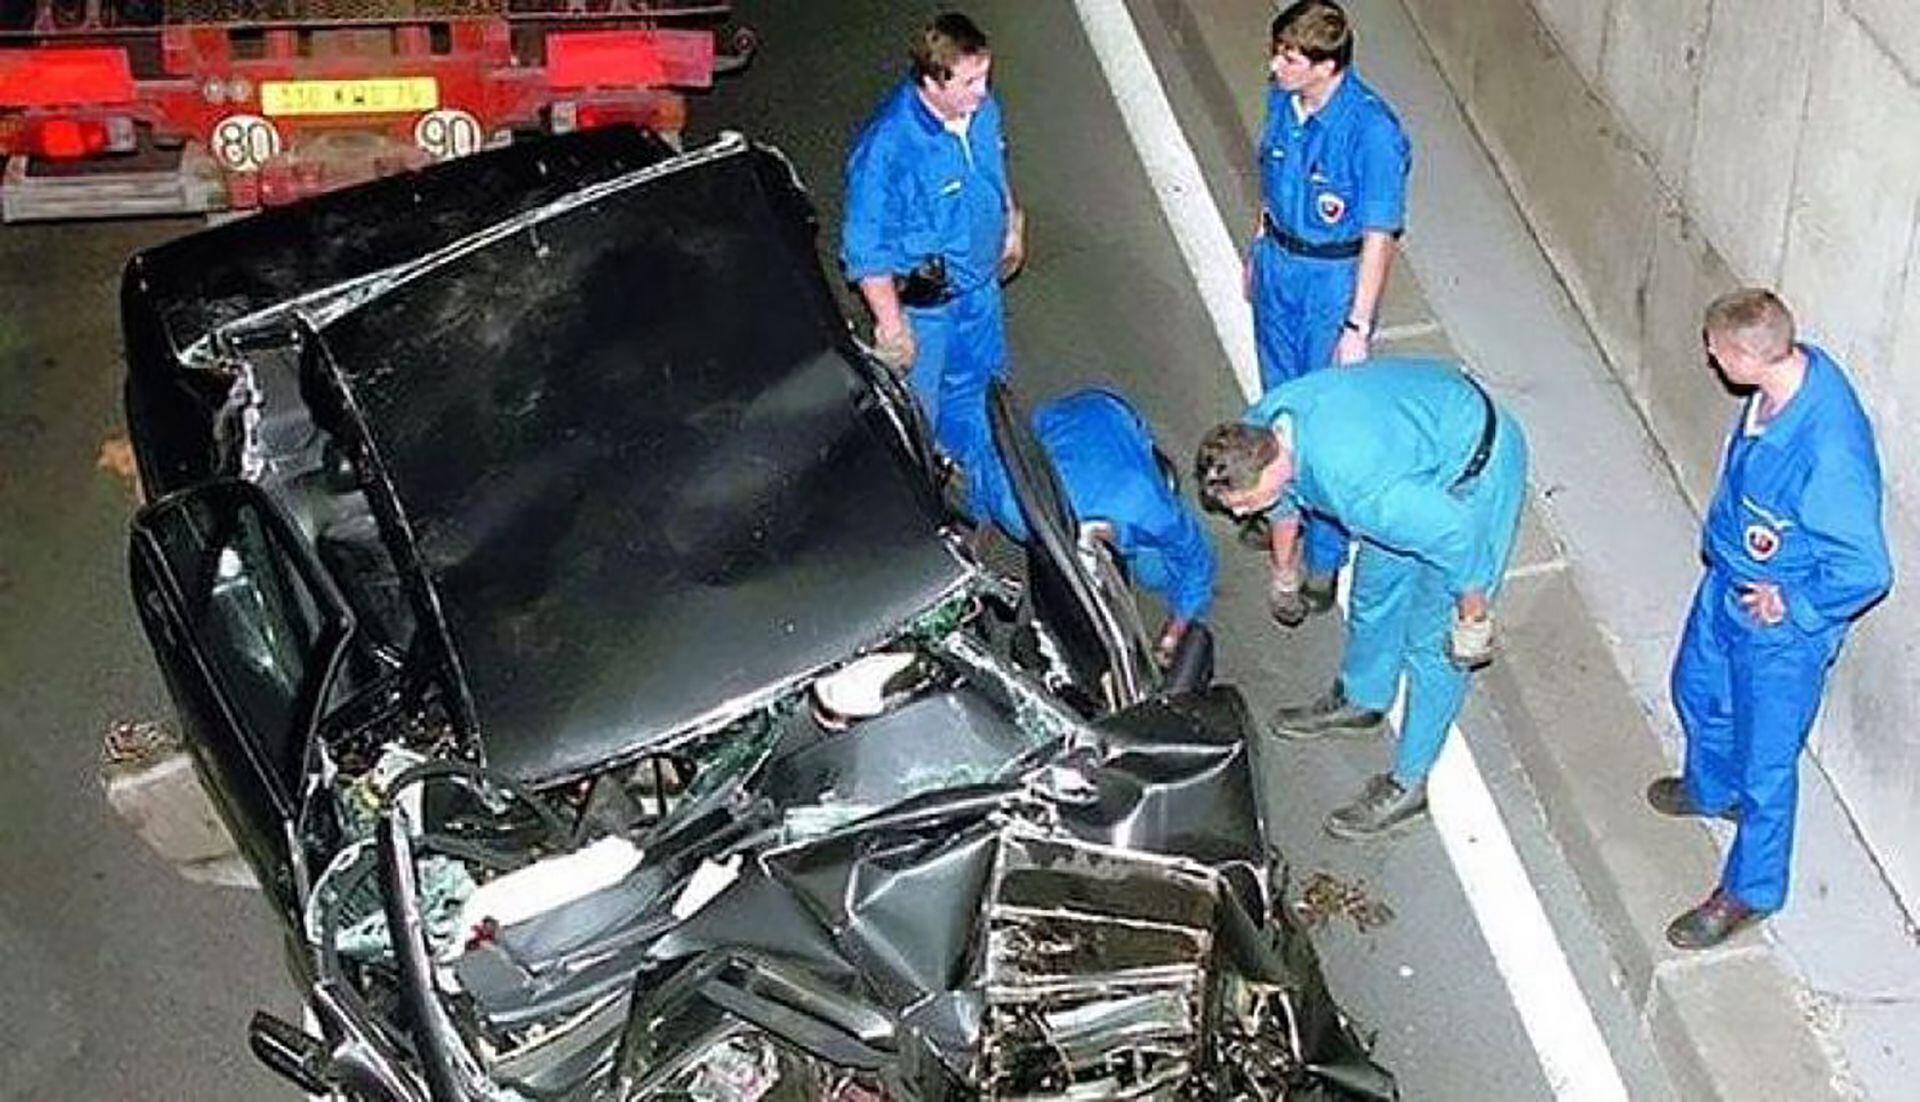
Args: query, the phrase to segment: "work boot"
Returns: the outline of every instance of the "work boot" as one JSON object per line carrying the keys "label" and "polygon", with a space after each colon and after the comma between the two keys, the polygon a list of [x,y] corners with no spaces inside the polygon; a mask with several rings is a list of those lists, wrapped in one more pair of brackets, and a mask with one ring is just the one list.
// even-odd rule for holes
{"label": "work boot", "polygon": [[1300,593],[1306,604],[1311,615],[1325,612],[1334,605],[1337,579],[1333,573],[1308,572],[1301,587]]}
{"label": "work boot", "polygon": [[1659,813],[1671,817],[1716,817],[1729,822],[1738,822],[1738,806],[1731,806],[1715,811],[1708,811],[1695,804],[1685,786],[1683,778],[1678,776],[1670,776],[1657,779],[1648,786],[1645,796],[1648,804]]}
{"label": "work boot", "polygon": [[1717,888],[1705,901],[1674,919],[1666,929],[1666,939],[1675,948],[1686,950],[1709,948],[1720,944],[1738,932],[1765,919],[1766,913],[1753,909],[1728,892]]}
{"label": "work boot", "polygon": [[1324,822],[1325,831],[1337,838],[1359,840],[1378,837],[1426,815],[1428,807],[1424,780],[1405,788],[1389,774],[1380,774],[1369,779],[1364,790],[1354,801],[1333,811]]}
{"label": "work boot", "polygon": [[1271,728],[1273,735],[1291,741],[1307,741],[1330,735],[1355,736],[1370,734],[1377,730],[1385,718],[1384,712],[1357,706],[1346,699],[1342,685],[1337,681],[1326,693],[1309,705],[1284,707],[1275,710]]}

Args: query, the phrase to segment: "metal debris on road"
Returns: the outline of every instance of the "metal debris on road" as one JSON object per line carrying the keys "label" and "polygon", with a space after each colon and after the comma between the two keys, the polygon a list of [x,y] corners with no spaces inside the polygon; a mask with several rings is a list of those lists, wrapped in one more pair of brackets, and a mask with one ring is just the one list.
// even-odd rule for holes
{"label": "metal debris on road", "polygon": [[163,757],[180,747],[179,738],[160,720],[117,720],[110,725],[102,740],[102,764],[106,766],[141,766]]}
{"label": "metal debris on road", "polygon": [[128,436],[122,434],[108,437],[102,443],[96,456],[96,467],[120,479],[130,493],[137,501],[141,496],[139,476]]}
{"label": "metal debris on road", "polygon": [[1300,898],[1292,904],[1296,914],[1308,925],[1316,928],[1325,926],[1333,917],[1340,916],[1350,919],[1358,931],[1363,933],[1390,923],[1396,917],[1390,906],[1368,894],[1364,880],[1345,881],[1324,870],[1316,870],[1306,879]]}

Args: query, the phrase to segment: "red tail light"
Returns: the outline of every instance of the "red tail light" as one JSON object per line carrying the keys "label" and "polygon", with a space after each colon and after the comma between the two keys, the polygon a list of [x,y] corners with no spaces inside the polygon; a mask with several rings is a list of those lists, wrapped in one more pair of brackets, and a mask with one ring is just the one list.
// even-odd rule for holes
{"label": "red tail light", "polygon": [[27,142],[29,149],[51,159],[76,159],[104,151],[108,144],[105,123],[63,119],[29,121],[27,128]]}
{"label": "red tail light", "polygon": [[549,85],[563,89],[659,87],[709,87],[712,82],[715,46],[711,33],[668,30],[559,31],[546,36],[546,68]]}
{"label": "red tail light", "polygon": [[0,107],[91,106],[126,103],[134,100],[135,90],[126,52],[114,46],[0,50]]}
{"label": "red tail light", "polygon": [[627,124],[660,131],[676,131],[684,126],[686,112],[684,103],[676,97],[658,96],[642,102],[625,103],[580,103],[574,113],[574,128],[584,130],[622,124]]}
{"label": "red tail light", "polygon": [[0,150],[55,160],[78,159],[110,152],[129,152],[136,148],[136,135],[132,120],[124,117],[98,118],[30,118],[9,120],[10,125],[0,128]]}

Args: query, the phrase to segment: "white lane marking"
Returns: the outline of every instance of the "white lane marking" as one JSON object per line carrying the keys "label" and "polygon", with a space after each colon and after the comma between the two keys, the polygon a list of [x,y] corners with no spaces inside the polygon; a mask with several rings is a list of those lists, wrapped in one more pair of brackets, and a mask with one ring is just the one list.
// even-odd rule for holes
{"label": "white lane marking", "polygon": [[[1556,1099],[1626,1101],[1626,1088],[1462,734],[1454,726],[1429,782],[1433,821]],[[1076,10],[1243,393],[1251,400],[1258,392],[1250,310],[1241,295],[1241,259],[1123,0],[1075,0]]]}

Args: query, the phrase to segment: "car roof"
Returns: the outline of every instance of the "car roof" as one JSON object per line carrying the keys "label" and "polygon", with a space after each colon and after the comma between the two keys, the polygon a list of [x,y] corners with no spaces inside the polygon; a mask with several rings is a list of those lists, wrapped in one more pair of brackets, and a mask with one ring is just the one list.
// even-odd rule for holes
{"label": "car roof", "polygon": [[615,127],[504,148],[272,208],[143,250],[129,263],[123,288],[123,310],[143,320],[151,318],[164,338],[168,358],[177,361],[221,325],[429,253],[586,186],[669,160],[675,151],[657,136],[629,127]]}
{"label": "car roof", "polygon": [[966,571],[940,537],[942,514],[926,476],[887,431],[814,253],[811,214],[783,159],[738,141],[607,180],[548,208],[498,223],[327,320],[318,333],[383,480],[390,486],[450,637],[490,764],[526,781],[570,777],[631,754],[882,639],[963,581]]}

